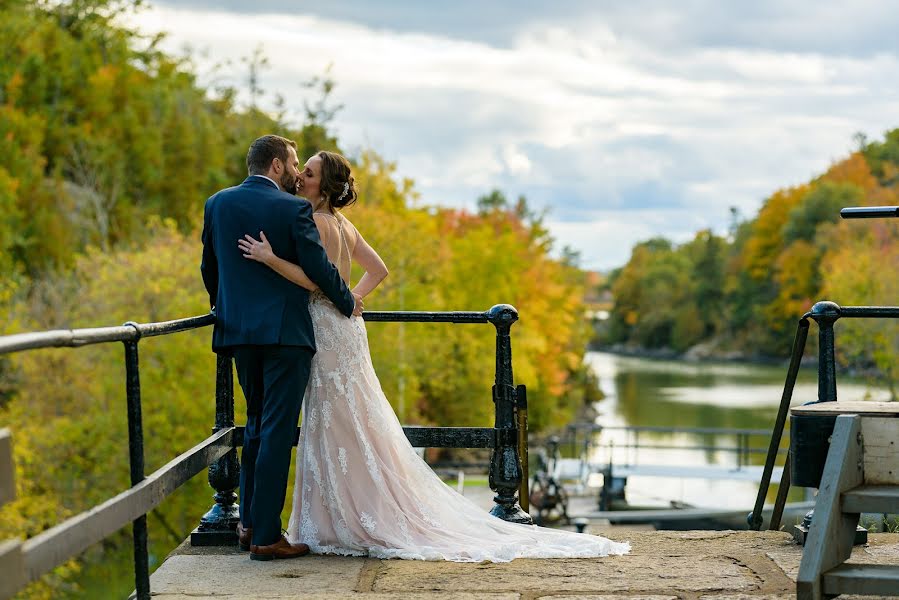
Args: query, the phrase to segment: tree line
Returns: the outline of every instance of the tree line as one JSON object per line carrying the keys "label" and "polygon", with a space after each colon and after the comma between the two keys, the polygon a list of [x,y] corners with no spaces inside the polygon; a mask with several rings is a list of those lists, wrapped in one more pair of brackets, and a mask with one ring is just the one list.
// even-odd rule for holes
{"label": "tree line", "polygon": [[[818,300],[828,299],[843,305],[895,305],[899,300],[896,277],[899,272],[899,223],[891,219],[842,221],[838,213],[843,206],[899,205],[899,129],[892,129],[880,140],[871,141],[857,135],[858,148],[807,183],[775,191],[764,201],[756,216],[742,220],[736,212],[727,236],[700,230],[691,241],[679,245],[661,237],[636,244],[626,265],[612,273],[603,284],[615,300],[608,320],[599,327],[597,338],[601,344],[678,352],[699,349],[707,355],[761,358],[788,357],[798,319]],[[891,321],[839,321],[836,328],[838,358],[843,366],[878,375],[893,389],[899,354],[899,334]],[[811,335],[809,348],[814,352],[815,336]]]}
{"label": "tree line", "polygon": [[[250,102],[241,102],[238,87],[205,85],[190,57],[175,57],[160,50],[161,37],[149,38],[120,25],[120,16],[140,3],[117,0],[28,1],[6,0],[0,5],[0,333],[155,321],[205,313],[209,308],[198,270],[203,202],[213,192],[244,180],[246,147],[257,136],[275,131],[297,141],[301,158],[321,149],[342,150],[330,127],[337,109],[330,98],[334,83],[326,74],[311,82],[297,82],[296,93],[313,95],[299,118],[288,115],[283,101],[263,110],[257,75],[267,66],[261,50],[245,60]],[[389,264],[391,275],[366,304],[377,310],[484,310],[501,301],[516,305],[522,318],[512,329],[514,379],[529,386],[530,424],[534,430],[565,424],[579,407],[596,395],[582,362],[590,331],[583,319],[584,276],[571,261],[552,258],[552,241],[539,215],[497,190],[484,194],[475,212],[426,206],[411,180],[397,177],[396,165],[369,148],[351,155],[361,201],[346,214]],[[20,353],[0,358],[0,427],[10,427],[14,435],[18,500],[0,510],[0,539],[33,535],[118,493],[129,485],[122,352],[118,344]],[[488,325],[370,324],[370,345],[383,388],[405,423],[468,426],[491,425],[495,334]],[[207,436],[214,417],[214,360],[208,329],[141,342],[141,373],[147,473]],[[124,596],[132,589],[129,532],[123,531],[22,592],[28,598]],[[152,567],[185,537],[211,503],[211,488],[199,475],[149,515]],[[243,397],[237,396],[238,423],[242,420]]]}

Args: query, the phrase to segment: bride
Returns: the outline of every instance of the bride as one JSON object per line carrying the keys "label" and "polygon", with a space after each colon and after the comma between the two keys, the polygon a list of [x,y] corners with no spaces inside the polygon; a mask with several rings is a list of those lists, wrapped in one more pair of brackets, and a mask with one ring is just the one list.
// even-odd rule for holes
{"label": "bride", "polygon": [[[593,557],[628,553],[630,544],[613,542],[605,538],[507,522],[493,516],[442,482],[408,443],[400,423],[385,396],[372,366],[364,322],[359,316],[347,320],[310,280],[299,266],[275,256],[262,231],[259,241],[248,235],[237,243],[246,258],[263,263],[294,283],[311,291],[309,305],[317,346],[304,399],[302,428],[298,448],[293,508],[288,527],[288,539],[292,544],[306,543],[312,552],[371,557],[472,562],[505,562],[517,558]],[[357,197],[349,162],[339,154],[322,150],[307,160],[297,183],[297,195],[307,198],[313,205],[315,221],[328,256],[349,285],[351,261],[356,260],[365,271],[352,293],[365,297],[389,274],[383,261],[339,210],[355,202]]]}

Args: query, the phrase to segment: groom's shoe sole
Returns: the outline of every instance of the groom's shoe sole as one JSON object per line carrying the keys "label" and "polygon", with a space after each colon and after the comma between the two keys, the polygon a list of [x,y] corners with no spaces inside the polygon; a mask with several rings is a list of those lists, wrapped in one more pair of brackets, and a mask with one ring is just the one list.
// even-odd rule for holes
{"label": "groom's shoe sole", "polygon": [[250,559],[255,560],[266,561],[276,559],[285,559],[296,558],[307,555],[311,549],[305,544],[292,545],[282,536],[276,543],[266,546],[251,545],[250,552]]}
{"label": "groom's shoe sole", "polygon": [[274,555],[266,555],[256,554],[251,552],[250,555],[251,560],[264,561],[269,561],[274,559]]}
{"label": "groom's shoe sole", "polygon": [[239,548],[244,551],[249,551],[251,548],[252,528],[244,528],[240,522],[238,522],[236,529],[238,536]]}

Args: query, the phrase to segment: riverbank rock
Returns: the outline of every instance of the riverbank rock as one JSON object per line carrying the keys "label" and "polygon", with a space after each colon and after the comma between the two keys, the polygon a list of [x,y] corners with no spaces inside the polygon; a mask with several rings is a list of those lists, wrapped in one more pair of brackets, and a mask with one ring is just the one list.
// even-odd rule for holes
{"label": "riverbank rock", "polygon": [[749,360],[745,354],[739,351],[733,350],[728,350],[721,347],[720,340],[714,339],[703,342],[697,344],[688,349],[682,356],[683,360],[692,361],[705,361],[709,360],[722,361],[745,361]]}

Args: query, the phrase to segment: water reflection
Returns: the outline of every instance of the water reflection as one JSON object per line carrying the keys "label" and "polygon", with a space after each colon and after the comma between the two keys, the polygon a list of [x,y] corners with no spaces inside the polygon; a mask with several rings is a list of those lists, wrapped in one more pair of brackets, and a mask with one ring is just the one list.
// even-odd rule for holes
{"label": "water reflection", "polygon": [[[783,390],[786,368],[731,363],[715,364],[649,360],[602,353],[588,353],[587,359],[597,375],[606,398],[596,406],[599,412],[597,423],[605,427],[636,426],[700,427],[771,430]],[[710,434],[641,432],[638,436],[621,431],[605,430],[594,439],[591,462],[600,462],[684,466],[709,465],[737,466],[740,457],[727,449],[736,448],[741,442],[737,437]],[[741,481],[663,478],[634,476],[629,479],[627,488],[628,498],[632,503],[661,504],[676,500],[698,506],[724,508],[751,508],[758,488],[756,483]],[[888,400],[888,390],[868,386],[863,382],[838,379],[838,395],[841,400]],[[816,371],[803,369],[799,374],[792,401],[793,405],[813,401],[817,396]],[[770,433],[751,438],[751,446],[766,450]],[[627,448],[635,443],[671,446],[665,449]],[[763,464],[765,454],[761,452],[750,455],[752,464]],[[801,500],[804,490],[793,490],[790,499]],[[700,450],[687,450],[688,446],[705,446]]]}

